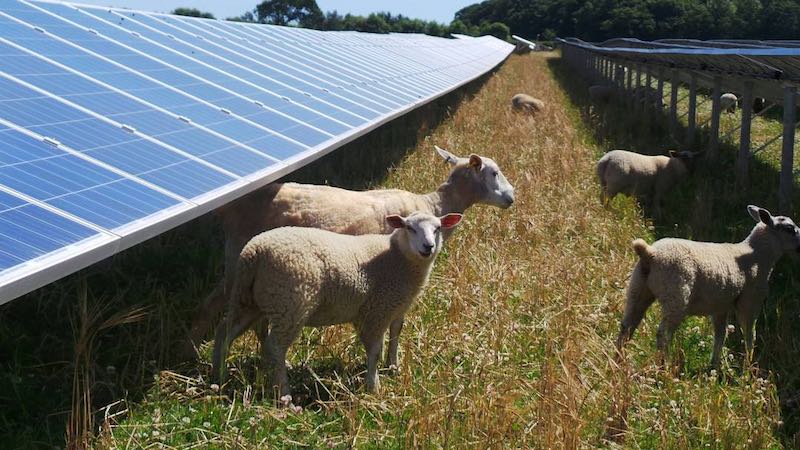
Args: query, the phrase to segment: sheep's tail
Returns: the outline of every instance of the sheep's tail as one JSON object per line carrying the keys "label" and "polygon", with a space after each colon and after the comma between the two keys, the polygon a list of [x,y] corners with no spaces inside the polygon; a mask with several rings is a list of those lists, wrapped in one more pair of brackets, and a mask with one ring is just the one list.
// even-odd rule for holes
{"label": "sheep's tail", "polygon": [[632,243],[632,247],[638,256],[643,273],[645,276],[649,273],[650,267],[650,263],[654,255],[654,251],[652,247],[646,243],[643,239],[635,239]]}

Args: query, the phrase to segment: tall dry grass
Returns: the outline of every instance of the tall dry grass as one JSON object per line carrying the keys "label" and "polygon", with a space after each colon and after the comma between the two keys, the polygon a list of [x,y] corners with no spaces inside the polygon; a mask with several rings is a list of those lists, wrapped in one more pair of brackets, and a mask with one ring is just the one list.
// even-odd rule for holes
{"label": "tall dry grass", "polygon": [[[234,369],[230,382],[219,388],[207,385],[209,345],[204,346],[205,360],[198,371],[162,372],[145,398],[129,405],[130,413],[121,420],[110,421],[96,441],[98,447],[135,448],[163,445],[173,448],[247,448],[307,446],[382,448],[589,448],[620,445],[630,448],[760,448],[778,445],[772,432],[779,415],[771,382],[726,367],[721,373],[732,381],[720,381],[688,366],[709,355],[704,349],[665,368],[655,365],[653,314],[649,315],[625,357],[618,364],[612,347],[622,309],[626,279],[634,260],[629,244],[634,237],[649,236],[648,225],[632,200],[620,199],[608,210],[600,206],[593,166],[599,151],[546,62],[553,55],[512,56],[474,97],[467,99],[396,167],[384,185],[419,192],[433,190],[447,174],[447,166],[432,152],[435,144],[464,155],[473,152],[493,157],[516,188],[517,201],[509,211],[478,206],[467,213],[465,221],[440,257],[429,287],[409,313],[401,341],[401,367],[396,375],[383,374],[381,395],[363,394],[359,380],[364,368],[363,350],[348,326],[306,331],[290,352],[292,388],[302,412],[276,408],[257,367],[258,348],[251,333],[233,347],[229,364]],[[535,117],[514,114],[509,106],[512,94],[527,92],[545,101],[547,110]],[[678,336],[678,345],[690,348],[710,339],[708,327],[699,322]]]}

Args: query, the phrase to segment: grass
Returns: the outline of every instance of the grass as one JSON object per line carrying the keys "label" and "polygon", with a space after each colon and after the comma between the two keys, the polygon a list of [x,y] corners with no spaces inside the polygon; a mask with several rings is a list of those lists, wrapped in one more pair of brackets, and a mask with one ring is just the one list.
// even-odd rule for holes
{"label": "grass", "polygon": [[[516,188],[517,201],[509,211],[480,206],[472,209],[440,257],[428,288],[409,313],[401,339],[401,366],[397,375],[382,374],[382,394],[375,396],[363,393],[364,352],[348,326],[307,330],[290,351],[293,402],[303,409],[277,408],[258,368],[257,341],[251,332],[233,345],[229,366],[235,370],[228,383],[220,387],[208,385],[210,342],[203,347],[201,362],[178,362],[172,347],[185,330],[187,315],[219,275],[221,246],[218,228],[206,219],[125,253],[105,269],[63,281],[0,309],[0,381],[10,388],[0,395],[0,430],[9,430],[1,446],[24,448],[36,439],[47,444],[62,442],[73,378],[91,386],[95,429],[90,444],[99,448],[258,448],[271,447],[448,448],[777,448],[797,446],[797,416],[791,400],[798,387],[795,262],[782,262],[775,271],[771,294],[758,326],[757,366],[741,369],[738,332],[731,337],[722,370],[712,375],[705,370],[711,351],[711,329],[705,319],[691,319],[677,332],[673,362],[659,366],[654,346],[659,307],[654,306],[621,361],[612,350],[624,301],[624,289],[634,258],[629,242],[637,236],[651,240],[665,235],[720,240],[740,240],[752,226],[741,203],[748,201],[774,207],[777,182],[774,164],[762,155],[753,163],[750,189],[732,189],[730,148],[722,147],[723,170],[702,167],[668,200],[664,221],[653,223],[631,198],[618,197],[608,209],[600,205],[593,167],[597,157],[610,147],[662,151],[668,140],[657,127],[631,120],[625,110],[609,109],[603,122],[585,115],[585,84],[554,55],[532,54],[512,57],[474,93],[449,110],[440,124],[387,139],[407,139],[412,151],[393,152],[396,165],[379,185],[421,192],[434,189],[448,171],[432,150],[434,143],[459,154],[477,153],[493,157]],[[517,92],[528,92],[546,101],[547,111],[534,118],[511,113],[508,100]],[[58,340],[74,335],[91,337],[94,356],[76,364],[71,349]],[[104,305],[93,320],[80,319],[78,295],[86,285],[86,305]],[[100,330],[111,318],[124,324]]]}

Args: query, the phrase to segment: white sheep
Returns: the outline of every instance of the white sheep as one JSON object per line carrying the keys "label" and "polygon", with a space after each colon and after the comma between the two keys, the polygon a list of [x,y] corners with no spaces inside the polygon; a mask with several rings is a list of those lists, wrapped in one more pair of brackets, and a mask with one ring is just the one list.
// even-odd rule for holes
{"label": "white sheep", "polygon": [[619,193],[639,196],[652,194],[652,204],[656,215],[660,214],[660,206],[661,200],[667,191],[675,185],[688,171],[692,160],[697,156],[698,152],[682,151],[670,151],[668,156],[651,156],[620,150],[612,150],[604,155],[598,162],[596,168],[601,188],[601,197],[605,204]]}
{"label": "white sheep", "polygon": [[402,317],[427,282],[434,261],[442,246],[442,230],[452,228],[460,222],[462,215],[455,213],[439,217],[422,213],[415,213],[406,218],[396,215],[387,216],[386,221],[395,231],[390,235],[369,235],[351,236],[313,228],[283,227],[262,233],[250,240],[240,254],[226,318],[217,329],[213,354],[213,375],[223,377],[226,354],[231,342],[260,319],[265,319],[270,329],[263,345],[262,357],[275,368],[273,383],[283,395],[290,393],[285,361],[287,351],[305,326],[316,327],[348,323],[354,324],[367,353],[366,389],[372,393],[378,390],[377,362],[382,351],[384,334],[394,320]]}
{"label": "white sheep", "polygon": [[513,96],[512,99],[512,105],[513,109],[530,113],[537,113],[543,111],[545,106],[544,102],[541,100],[533,97],[529,95],[520,93]]}
{"label": "white sheep", "polygon": [[775,264],[784,253],[800,251],[800,230],[790,218],[783,216],[773,216],[765,209],[750,205],[747,210],[757,224],[746,239],[739,243],[711,243],[669,238],[659,240],[651,246],[640,239],[633,241],[633,247],[639,258],[631,276],[627,289],[627,300],[616,348],[621,347],[633,334],[649,306],[658,298],[662,306],[662,318],[657,334],[657,347],[665,354],[671,341],[673,333],[686,316],[711,316],[714,328],[714,345],[711,363],[713,367],[718,366],[722,347],[725,339],[728,313],[734,310],[743,333],[748,357],[752,351],[753,325],[768,292],[768,279]]}
{"label": "white sheep", "polygon": [[[317,228],[351,235],[391,233],[392,229],[386,225],[385,216],[392,214],[407,215],[415,211],[425,212],[438,216],[453,212],[462,213],[474,204],[482,204],[507,208],[514,202],[514,189],[492,159],[473,154],[466,158],[460,158],[436,145],[436,152],[452,166],[449,177],[436,191],[425,194],[417,194],[395,189],[383,189],[367,191],[352,191],[334,187],[291,183],[271,184],[218,210],[221,217],[225,239],[225,277],[206,298],[193,321],[189,344],[199,342],[212,325],[212,321],[223,311],[226,301],[226,293],[231,290],[235,265],[243,246],[254,236],[264,231],[284,226],[295,226]],[[404,323],[401,316],[391,327],[387,361],[387,366],[397,366],[398,339]]]}
{"label": "white sheep", "polygon": [[720,103],[721,111],[731,113],[735,112],[738,100],[736,95],[732,93],[725,93],[720,96]]}

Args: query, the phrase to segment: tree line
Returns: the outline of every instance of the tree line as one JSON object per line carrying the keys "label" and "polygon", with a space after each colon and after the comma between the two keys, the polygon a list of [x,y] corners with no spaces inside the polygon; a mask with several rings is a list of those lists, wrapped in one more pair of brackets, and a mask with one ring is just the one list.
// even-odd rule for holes
{"label": "tree line", "polygon": [[[322,12],[315,0],[266,0],[256,5],[253,10],[244,12],[241,16],[228,18],[228,20],[301,27],[329,31],[358,31],[378,33],[400,32],[407,33],[418,33],[446,37],[453,33],[475,36],[484,35],[492,35],[505,40],[510,40],[510,30],[506,25],[497,21],[485,21],[468,25],[458,19],[446,24],[407,17],[401,14],[392,14],[388,12],[377,12],[365,16],[349,14],[342,15],[335,11]],[[193,8],[176,8],[173,14],[197,17],[214,18],[212,14]]]}
{"label": "tree line", "polygon": [[[350,30],[380,33],[396,32],[421,33],[437,36],[445,36],[456,33],[476,36],[490,34],[507,41],[512,33],[533,39],[550,40],[557,36],[576,37],[591,41],[600,41],[616,37],[634,37],[647,40],[667,38],[717,39],[724,38],[747,39],[800,39],[800,0],[488,0],[468,6],[458,11],[450,25],[381,12],[363,16],[349,14],[341,15],[336,11],[322,12],[315,0],[267,0],[256,5],[254,9],[230,20],[298,26],[322,30]],[[208,15],[195,9],[181,8],[175,14]]]}
{"label": "tree line", "polygon": [[576,37],[591,41],[598,41],[618,37],[634,37],[647,40],[667,38],[718,39],[800,39],[800,0],[533,0],[487,0],[464,8],[456,13],[455,18],[468,26],[481,23],[498,21],[507,24],[513,33],[524,36],[549,40],[556,36],[565,37]]}

